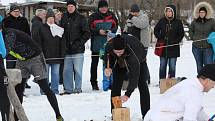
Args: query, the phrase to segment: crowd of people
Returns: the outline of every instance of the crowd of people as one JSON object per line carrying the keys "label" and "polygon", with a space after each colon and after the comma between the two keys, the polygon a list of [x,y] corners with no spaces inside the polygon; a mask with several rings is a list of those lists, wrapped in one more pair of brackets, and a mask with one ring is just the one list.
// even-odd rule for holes
{"label": "crowd of people", "polygon": [[[207,38],[211,32],[215,31],[215,22],[212,17],[213,9],[209,3],[205,2],[201,2],[197,4],[194,10],[194,17],[189,30],[190,38],[193,42],[192,47],[192,51],[196,61],[198,77],[195,79],[186,80],[164,93],[159,102],[154,107],[150,109],[150,93],[148,87],[151,77],[147,63],[146,57],[150,43],[150,27],[148,15],[141,11],[140,7],[136,4],[131,5],[125,26],[122,30],[120,35],[116,35],[118,28],[118,20],[114,13],[110,11],[106,0],[100,0],[96,11],[87,17],[78,12],[77,3],[73,0],[67,0],[66,8],[66,12],[63,13],[57,9],[47,8],[49,9],[40,8],[36,9],[35,15],[31,21],[31,27],[25,17],[21,14],[19,6],[15,4],[11,5],[6,17],[1,21],[0,52],[0,94],[1,98],[0,107],[2,114],[2,120],[5,121],[9,119],[9,108],[10,104],[6,92],[7,85],[6,81],[8,76],[5,71],[5,68],[16,68],[21,70],[22,78],[22,82],[14,87],[21,103],[23,102],[23,97],[25,88],[30,75],[34,76],[34,82],[38,84],[41,90],[41,94],[45,94],[56,115],[56,121],[64,121],[59,109],[57,99],[55,94],[64,95],[77,94],[82,93],[82,75],[84,59],[85,44],[90,38],[91,42],[91,49],[92,53],[91,60],[90,79],[92,90],[99,90],[98,81],[109,82],[108,85],[103,86],[103,90],[111,89],[111,97],[120,96],[122,101],[125,102],[129,99],[133,91],[138,87],[140,95],[140,104],[143,121],[189,121],[193,120],[202,121],[206,121],[209,119],[203,110],[203,106],[201,102],[203,92],[208,92],[215,84],[215,78],[213,73],[215,69],[212,46],[207,42]],[[184,36],[184,31],[182,21],[177,16],[176,5],[167,5],[164,10],[164,15],[154,27],[154,34],[157,39],[156,46],[159,52],[156,52],[160,59],[159,79],[176,78],[176,68],[177,58],[180,57],[180,43]],[[103,61],[103,80],[97,80],[97,67],[100,59]],[[125,94],[121,96],[121,91],[124,80],[128,81],[128,85],[126,89]],[[59,90],[59,85],[62,80],[64,90],[61,94]],[[196,104],[187,98],[194,96]],[[6,67],[4,67],[3,59],[6,59]],[[19,121],[15,113],[15,121]],[[113,104],[111,100],[111,109],[113,109]],[[169,71],[167,74],[167,64],[168,65]],[[173,105],[178,105],[176,110]],[[177,98],[178,94],[180,98]],[[195,113],[190,116],[191,113]]]}

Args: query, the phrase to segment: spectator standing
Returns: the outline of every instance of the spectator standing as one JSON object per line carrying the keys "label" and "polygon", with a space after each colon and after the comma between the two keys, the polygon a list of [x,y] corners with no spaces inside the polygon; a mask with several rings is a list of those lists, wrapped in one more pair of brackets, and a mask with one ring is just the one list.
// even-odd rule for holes
{"label": "spectator standing", "polygon": [[90,33],[88,23],[86,17],[80,14],[77,9],[75,0],[68,0],[67,3],[67,12],[64,13],[61,20],[60,24],[64,29],[63,40],[66,44],[66,50],[64,60],[64,66],[63,77],[64,89],[65,89],[63,94],[80,93],[82,92],[81,85],[82,87],[82,73],[84,58],[85,45],[86,41],[90,38]]}
{"label": "spectator standing", "polygon": [[[173,78],[175,77],[176,69],[176,65],[177,57],[180,57],[180,48],[179,44],[182,40],[184,36],[184,31],[182,21],[176,18],[176,9],[175,5],[167,5],[164,10],[165,14],[165,16],[159,20],[154,29],[155,38],[156,37],[158,42],[162,42],[163,44],[163,46],[167,46],[168,47],[164,47],[162,52],[160,56],[160,61],[159,78],[162,79],[169,78]],[[169,66],[169,70],[168,74],[166,74],[167,68],[167,63]],[[174,44],[177,44],[173,46],[170,46]]]}
{"label": "spectator standing", "polygon": [[89,17],[89,23],[91,35],[91,44],[92,58],[90,74],[91,77],[90,78],[91,85],[93,90],[99,90],[97,78],[97,68],[99,60],[99,54],[100,50],[104,47],[104,45],[107,41],[107,33],[110,31],[115,34],[118,28],[118,21],[114,14],[110,11],[108,9],[108,2],[105,0],[100,0],[98,4],[98,10]]}
{"label": "spectator standing", "polygon": [[39,32],[41,32],[41,28],[43,27],[43,23],[45,23],[46,15],[46,10],[44,9],[37,9],[35,13],[35,15],[32,19],[31,21],[32,23],[31,32],[33,40],[40,46],[41,49],[42,43],[41,34],[43,34]]}
{"label": "spectator standing", "polygon": [[[11,28],[19,30],[24,32],[31,36],[30,29],[30,27],[28,21],[25,17],[23,17],[20,11],[20,6],[19,6],[15,3],[13,4],[11,4],[8,15],[7,17],[3,19],[3,26],[7,28]],[[12,57],[14,56],[8,55],[6,58],[7,62],[6,60],[6,68],[11,69],[15,68],[16,62],[16,58]],[[24,87],[28,88],[30,88],[32,87],[28,85],[26,81],[26,86]]]}
{"label": "spectator standing", "polygon": [[[213,52],[211,44],[210,45],[207,41],[207,39],[210,33],[215,31],[215,22],[213,18],[212,19],[213,13],[213,9],[211,5],[209,3],[205,2],[201,2],[197,4],[194,9],[194,19],[191,24],[189,30],[189,35],[193,42],[192,47],[192,52],[194,56],[196,63],[197,69],[197,73],[199,73],[201,69],[204,65],[209,64],[213,62]],[[196,41],[198,40],[203,40],[201,41]]]}
{"label": "spectator standing", "polygon": [[[30,31],[30,27],[27,19],[21,15],[20,9],[20,5],[19,7],[16,3],[12,4],[11,4],[8,15],[7,17],[3,19],[3,26],[7,28],[13,28],[24,32],[28,34],[29,35],[31,35]],[[7,56],[6,60],[11,60],[10,61],[6,61],[8,62],[6,64],[7,68],[13,69],[11,68],[15,68],[16,63],[16,59],[13,57],[9,55],[10,56]]]}
{"label": "spectator standing", "polygon": [[51,82],[51,87],[52,91],[56,94],[59,94],[59,88],[58,90],[59,84],[59,75],[60,63],[63,62],[64,51],[64,47],[62,39],[61,40],[64,30],[64,29],[55,24],[55,15],[52,9],[48,9],[47,11],[46,18],[46,23],[44,24],[43,25],[39,31],[41,40],[41,47],[45,57],[47,65],[48,74],[49,74],[49,70],[51,70],[51,76],[49,76],[49,82]]}
{"label": "spectator standing", "polygon": [[[127,34],[131,34],[139,39],[142,44],[144,45],[146,53],[148,52],[148,48],[150,45],[150,28],[148,16],[142,12],[140,10],[139,6],[137,4],[133,4],[132,6],[131,4],[130,11],[130,15],[129,13],[128,20],[126,22],[125,29],[124,27],[124,32],[129,33]],[[147,79],[149,85],[150,82],[150,75],[149,70],[147,65],[147,70],[148,70],[146,74],[147,74]]]}

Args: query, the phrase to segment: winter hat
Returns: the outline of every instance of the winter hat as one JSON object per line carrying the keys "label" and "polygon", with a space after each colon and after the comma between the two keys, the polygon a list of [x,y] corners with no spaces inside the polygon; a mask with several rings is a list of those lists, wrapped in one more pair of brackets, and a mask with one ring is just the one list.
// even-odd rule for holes
{"label": "winter hat", "polygon": [[73,0],[67,0],[67,6],[71,4],[75,6],[78,4]]}
{"label": "winter hat", "polygon": [[55,17],[55,15],[52,9],[50,8],[48,8],[47,11],[46,15],[46,19],[50,17]]}
{"label": "winter hat", "polygon": [[203,76],[212,80],[215,81],[215,64],[208,64],[204,66],[201,70],[197,77]]}
{"label": "winter hat", "polygon": [[108,2],[105,0],[100,0],[98,4],[98,8],[107,7],[108,7]]}
{"label": "winter hat", "polygon": [[20,9],[20,7],[16,4],[11,4],[10,8],[9,13],[13,11],[18,9],[19,11]]}
{"label": "winter hat", "polygon": [[140,9],[138,5],[136,4],[132,4],[131,9],[130,7],[130,12],[140,12]]}
{"label": "winter hat", "polygon": [[207,9],[205,7],[201,7],[199,10],[199,13],[201,11],[205,11],[207,14]]}
{"label": "winter hat", "polygon": [[126,46],[124,38],[121,37],[121,35],[117,35],[116,37],[112,39],[113,49],[116,50],[121,50],[125,48]]}

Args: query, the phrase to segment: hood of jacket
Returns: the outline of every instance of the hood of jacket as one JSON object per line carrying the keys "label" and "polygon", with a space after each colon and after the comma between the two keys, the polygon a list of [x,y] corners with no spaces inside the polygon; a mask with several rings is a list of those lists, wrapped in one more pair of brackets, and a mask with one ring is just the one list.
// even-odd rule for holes
{"label": "hood of jacket", "polygon": [[206,18],[208,19],[213,18],[213,14],[214,12],[212,6],[207,2],[201,2],[199,3],[194,7],[193,16],[196,20],[199,16],[199,10],[201,7],[205,7],[207,9],[207,13]]}
{"label": "hood of jacket", "polygon": [[164,14],[166,18],[167,16],[166,15],[166,11],[167,9],[171,9],[173,12],[173,19],[176,18],[176,6],[174,5],[167,5],[164,10]]}

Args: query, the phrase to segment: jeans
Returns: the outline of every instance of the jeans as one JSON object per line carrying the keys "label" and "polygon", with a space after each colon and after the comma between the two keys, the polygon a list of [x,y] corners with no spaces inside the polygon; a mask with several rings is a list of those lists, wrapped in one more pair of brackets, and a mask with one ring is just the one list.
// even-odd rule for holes
{"label": "jeans", "polygon": [[200,71],[204,65],[213,63],[213,52],[212,48],[205,48],[207,49],[203,48],[197,48],[199,47],[192,46],[192,50],[194,57],[196,61],[197,69],[197,71],[198,75]]}
{"label": "jeans", "polygon": [[82,85],[82,73],[84,58],[84,54],[82,53],[78,54],[68,55],[67,54],[64,60],[64,66],[63,77],[64,81],[63,82],[65,90],[65,92],[72,93],[75,91],[73,90],[80,90]]}
{"label": "jeans", "polygon": [[51,82],[51,89],[55,94],[59,94],[59,89],[58,91],[59,83],[59,72],[60,64],[47,64],[47,70],[49,75],[49,71],[51,68],[51,80],[49,76],[49,82]]}
{"label": "jeans", "polygon": [[159,77],[161,79],[165,79],[166,77],[167,63],[169,66],[168,78],[176,77],[175,76],[176,68],[176,64],[177,58],[170,58],[160,57],[160,62]]}

